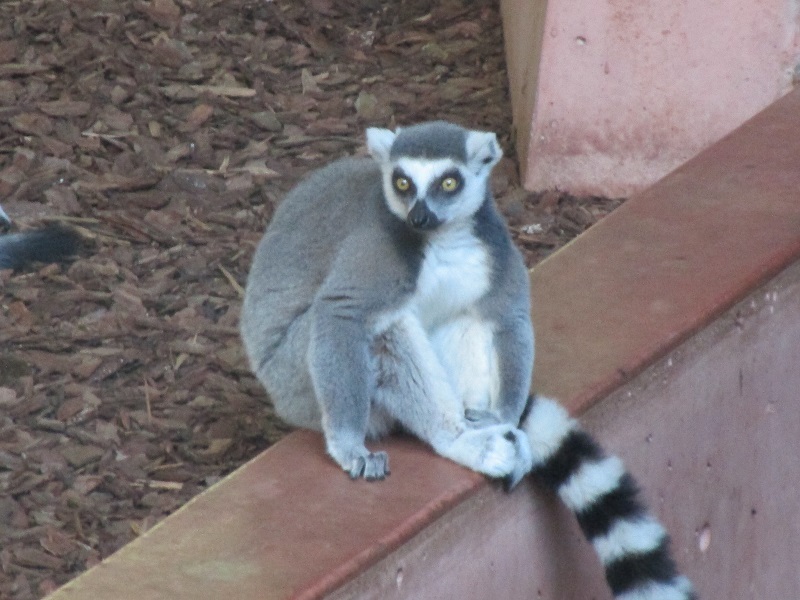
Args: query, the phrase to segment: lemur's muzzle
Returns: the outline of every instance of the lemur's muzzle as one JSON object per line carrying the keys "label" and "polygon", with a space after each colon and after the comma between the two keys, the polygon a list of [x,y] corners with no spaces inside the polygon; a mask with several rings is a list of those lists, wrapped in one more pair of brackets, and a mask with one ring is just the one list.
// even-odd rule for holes
{"label": "lemur's muzzle", "polygon": [[414,229],[425,231],[434,229],[441,223],[440,219],[428,208],[427,203],[423,200],[417,200],[410,211],[407,216],[407,223]]}

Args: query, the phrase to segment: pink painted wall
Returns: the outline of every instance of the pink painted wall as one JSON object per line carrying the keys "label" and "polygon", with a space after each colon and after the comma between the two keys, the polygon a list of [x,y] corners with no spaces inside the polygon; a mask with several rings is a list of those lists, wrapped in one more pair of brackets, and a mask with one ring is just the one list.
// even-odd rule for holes
{"label": "pink painted wall", "polygon": [[642,478],[645,498],[659,513],[672,537],[677,562],[685,566],[703,599],[787,599],[800,597],[800,576],[795,553],[800,546],[800,461],[796,460],[800,430],[800,371],[797,367],[800,336],[800,263],[795,264],[674,352],[582,415],[582,422],[601,437],[605,445],[624,456],[630,469]]}
{"label": "pink painted wall", "polygon": [[800,6],[796,0],[677,0],[670,2],[651,0],[600,0],[593,2],[530,0],[502,0],[511,93],[524,186],[532,190],[558,188],[581,194],[625,196],[646,187],[730,131],[789,90],[800,55],[798,32]]}

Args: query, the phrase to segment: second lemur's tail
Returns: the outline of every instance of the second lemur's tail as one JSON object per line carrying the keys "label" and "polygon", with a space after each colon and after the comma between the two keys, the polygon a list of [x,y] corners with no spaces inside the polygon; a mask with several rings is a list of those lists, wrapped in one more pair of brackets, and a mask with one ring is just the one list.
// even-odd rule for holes
{"label": "second lemur's tail", "polygon": [[637,485],[618,457],[606,455],[594,440],[560,404],[545,397],[532,397],[521,420],[521,426],[530,440],[533,458],[532,476],[553,490],[575,515],[584,534],[593,546],[603,565],[608,583],[616,600],[697,600],[690,581],[679,574],[669,551],[669,541],[666,531],[648,512],[640,500]]}
{"label": "second lemur's tail", "polygon": [[33,262],[56,262],[66,260],[76,253],[80,245],[80,237],[78,233],[71,229],[61,226],[51,225],[40,229],[10,234],[0,235],[0,269],[9,269],[18,270]]}

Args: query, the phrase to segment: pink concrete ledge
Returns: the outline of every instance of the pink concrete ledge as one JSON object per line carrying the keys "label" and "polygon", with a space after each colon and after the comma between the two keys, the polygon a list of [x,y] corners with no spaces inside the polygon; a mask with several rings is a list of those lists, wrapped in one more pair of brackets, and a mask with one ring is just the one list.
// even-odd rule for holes
{"label": "pink concrete ledge", "polygon": [[[678,562],[705,592],[713,582],[724,594],[704,597],[744,597],[718,577],[733,545],[718,549],[710,576],[699,573],[706,550],[719,548],[705,523],[736,523],[733,533],[746,530],[735,520],[741,497],[719,496],[718,490],[741,489],[714,476],[701,487],[695,483],[704,451],[718,459],[713,440],[687,428],[688,414],[667,407],[678,392],[657,401],[645,395],[614,413],[603,398],[695,334],[800,257],[800,94],[799,90],[783,98],[730,135],[640,195],[535,269],[532,275],[538,338],[536,388],[561,398],[575,412],[589,411],[596,433],[610,432],[611,447],[622,453],[645,484],[650,502],[673,534]],[[305,432],[294,433],[198,497],[128,546],[52,595],[51,600],[150,600],[366,598],[608,598],[598,571],[580,540],[574,524],[554,500],[528,485],[507,496],[481,478],[439,457],[411,439],[392,439],[385,444],[393,461],[393,475],[383,483],[350,482],[325,456],[320,436]],[[724,404],[694,404],[710,428]],[[741,435],[721,432],[729,447],[742,452]],[[641,444],[650,446],[653,464],[643,463]],[[619,415],[636,412],[635,431]],[[618,442],[624,434],[636,439],[640,446]],[[739,371],[739,392],[753,383],[742,382],[744,370]],[[754,502],[750,519],[766,509]],[[776,425],[761,430],[766,441]],[[735,464],[724,475],[735,480]],[[777,468],[776,481],[786,474]]]}
{"label": "pink concrete ledge", "polygon": [[325,455],[321,435],[298,431],[258,456],[83,576],[54,593],[53,598],[156,600],[320,598],[368,567],[457,504],[484,483],[482,478],[432,454],[419,443],[401,439],[391,440],[392,476],[386,485],[350,480]]}

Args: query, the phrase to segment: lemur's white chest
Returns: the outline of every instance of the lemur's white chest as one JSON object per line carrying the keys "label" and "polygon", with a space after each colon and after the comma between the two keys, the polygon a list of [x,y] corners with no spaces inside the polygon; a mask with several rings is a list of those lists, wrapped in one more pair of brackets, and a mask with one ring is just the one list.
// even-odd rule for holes
{"label": "lemur's white chest", "polygon": [[467,312],[490,288],[490,257],[485,247],[468,228],[440,232],[429,240],[417,281],[416,290],[410,301],[411,308],[415,310],[426,329],[430,330]]}

